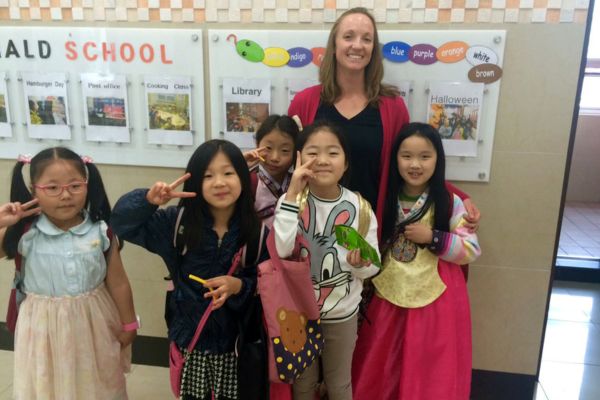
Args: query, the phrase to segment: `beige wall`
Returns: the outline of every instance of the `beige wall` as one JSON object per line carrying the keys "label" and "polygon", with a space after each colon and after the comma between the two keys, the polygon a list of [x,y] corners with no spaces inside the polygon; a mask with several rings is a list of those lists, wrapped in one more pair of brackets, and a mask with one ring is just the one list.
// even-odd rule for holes
{"label": "beige wall", "polygon": [[[547,299],[569,134],[585,26],[581,24],[535,24],[453,25],[438,24],[434,26],[411,25],[410,29],[507,29],[507,39],[490,183],[459,183],[460,187],[469,193],[482,210],[483,218],[479,236],[484,254],[471,268],[469,284],[473,314],[473,328],[474,368],[525,374],[536,374]],[[166,272],[159,259],[131,245],[127,245],[123,252],[126,268],[132,282],[136,307],[144,322],[141,335],[165,336],[165,329],[162,317],[165,285],[162,279]],[[111,166],[100,166],[113,202],[124,192],[136,187],[147,186],[157,180],[170,180],[178,175],[179,171],[160,168],[142,168]],[[11,263],[0,260],[0,288],[5,288],[0,297],[0,311],[5,309],[12,269]],[[12,162],[0,160],[0,202],[8,199],[9,176]],[[387,24],[384,29],[399,29],[399,25]]]}
{"label": "beige wall", "polygon": [[567,201],[588,202],[600,202],[600,115],[583,115],[579,115],[570,171],[569,176],[567,195]]}

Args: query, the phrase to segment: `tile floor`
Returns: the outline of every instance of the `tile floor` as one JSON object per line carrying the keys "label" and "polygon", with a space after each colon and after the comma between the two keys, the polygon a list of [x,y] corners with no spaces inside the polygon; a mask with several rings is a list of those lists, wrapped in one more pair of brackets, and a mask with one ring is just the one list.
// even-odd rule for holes
{"label": "tile floor", "polygon": [[[592,284],[558,281],[553,285],[539,381],[533,400],[600,400],[600,284]],[[134,365],[128,377],[128,390],[130,399],[161,400],[173,398],[170,393],[168,368]],[[12,367],[13,357],[12,351],[0,351],[0,396],[0,400],[8,400],[12,398]]]}
{"label": "tile floor", "polygon": [[600,284],[556,281],[553,286],[551,297],[538,386],[535,400],[600,400]]}
{"label": "tile floor", "polygon": [[587,258],[600,258],[600,203],[588,203],[570,202],[565,205],[561,232],[559,244],[558,256],[580,257]]}

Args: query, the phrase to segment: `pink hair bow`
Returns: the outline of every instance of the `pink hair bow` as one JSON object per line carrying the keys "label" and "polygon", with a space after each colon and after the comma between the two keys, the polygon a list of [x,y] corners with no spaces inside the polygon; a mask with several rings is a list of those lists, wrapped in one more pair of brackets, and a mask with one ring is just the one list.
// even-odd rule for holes
{"label": "pink hair bow", "polygon": [[87,156],[81,156],[81,158],[85,165],[86,164],[93,163],[93,159],[91,157]]}
{"label": "pink hair bow", "polygon": [[18,154],[20,155],[17,158],[17,162],[21,162],[25,164],[30,164],[31,162],[32,156],[28,154],[26,155],[22,154]]}

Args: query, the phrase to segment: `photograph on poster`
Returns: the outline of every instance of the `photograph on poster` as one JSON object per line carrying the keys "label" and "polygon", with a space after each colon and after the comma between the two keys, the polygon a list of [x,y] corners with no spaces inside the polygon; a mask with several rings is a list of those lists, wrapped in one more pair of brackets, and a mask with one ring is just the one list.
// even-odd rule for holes
{"label": "photograph on poster", "polygon": [[87,97],[86,100],[87,112],[89,125],[100,126],[114,126],[121,127],[126,126],[125,105],[125,99],[121,98],[115,98],[111,97],[107,98],[99,97]]}
{"label": "photograph on poster", "polygon": [[42,139],[71,139],[71,134],[69,123],[67,95],[67,82],[65,73],[27,73],[25,72],[21,74],[23,85],[26,115],[29,135],[31,138]]}
{"label": "photograph on poster", "polygon": [[265,103],[227,103],[226,104],[226,114],[227,132],[238,132],[253,133],[257,131],[259,126],[269,115],[269,104]]}
{"label": "photograph on poster", "polygon": [[255,147],[254,138],[254,134],[258,129],[261,123],[268,117],[271,107],[271,81],[268,79],[249,79],[223,78],[223,106],[224,128],[225,139],[232,141],[242,148],[248,148]]}
{"label": "photograph on poster", "polygon": [[12,128],[11,124],[8,97],[6,74],[5,72],[0,72],[0,137],[12,137]]}
{"label": "photograph on poster", "polygon": [[130,134],[128,117],[127,94],[127,83],[125,75],[109,75],[93,73],[81,73],[81,89],[84,108],[85,135],[88,141],[109,142],[126,143],[130,142]]}
{"label": "photograph on poster", "polygon": [[0,123],[8,123],[8,116],[6,104],[6,99],[4,94],[0,94]]}
{"label": "photograph on poster", "polygon": [[145,116],[148,133],[147,137],[148,143],[157,144],[188,145],[194,145],[192,129],[192,82],[190,76],[144,76],[145,104],[146,109]]}
{"label": "photograph on poster", "polygon": [[150,129],[156,130],[175,131],[190,131],[189,101],[189,95],[185,94],[172,94],[148,93],[148,122]]}
{"label": "photograph on poster", "polygon": [[479,123],[483,98],[483,84],[467,82],[431,82],[429,89],[429,98],[427,122],[437,128],[443,141],[446,155],[477,157],[477,142],[479,135]]}

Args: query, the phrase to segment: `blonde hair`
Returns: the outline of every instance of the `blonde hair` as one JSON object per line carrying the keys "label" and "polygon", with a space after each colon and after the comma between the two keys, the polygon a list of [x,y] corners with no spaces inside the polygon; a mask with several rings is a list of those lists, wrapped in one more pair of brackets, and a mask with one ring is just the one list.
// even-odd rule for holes
{"label": "blonde hair", "polygon": [[322,86],[321,95],[321,100],[327,104],[332,104],[338,99],[341,94],[341,89],[336,80],[336,70],[337,64],[335,54],[336,49],[335,42],[341,21],[347,16],[353,14],[361,14],[367,16],[370,20],[374,28],[373,47],[370,61],[365,69],[365,89],[367,98],[370,105],[374,106],[378,106],[379,98],[382,96],[394,97],[399,95],[397,88],[393,86],[384,84],[382,82],[384,72],[383,63],[383,58],[380,46],[376,24],[373,17],[365,7],[356,7],[346,11],[339,17],[331,28],[324,56],[319,71],[319,79]]}

